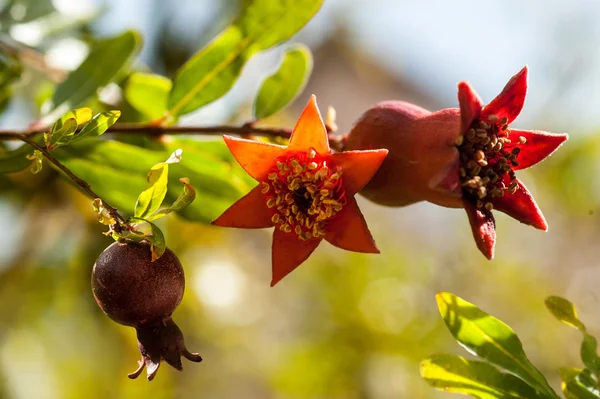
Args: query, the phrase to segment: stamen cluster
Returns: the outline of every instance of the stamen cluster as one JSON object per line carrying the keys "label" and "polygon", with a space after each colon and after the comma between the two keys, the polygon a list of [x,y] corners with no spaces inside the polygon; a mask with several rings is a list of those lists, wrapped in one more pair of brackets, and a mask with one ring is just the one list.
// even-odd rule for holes
{"label": "stamen cluster", "polygon": [[276,159],[276,165],[268,175],[268,181],[262,182],[262,193],[266,195],[267,206],[273,209],[274,213],[271,220],[277,228],[288,233],[293,232],[303,241],[311,239],[324,237],[326,233],[325,226],[346,204],[345,191],[342,184],[342,172],[341,168],[328,165],[328,159],[318,155],[313,148],[306,152],[296,152]]}
{"label": "stamen cluster", "polygon": [[513,194],[517,191],[518,185],[513,167],[519,165],[517,159],[521,150],[518,145],[524,145],[526,141],[525,137],[510,138],[510,130],[508,126],[508,118],[504,117],[500,121],[498,115],[492,115],[487,118],[487,122],[482,120],[475,120],[468,131],[464,135],[459,137],[456,143],[460,152],[460,176],[463,192],[467,198],[472,199],[478,208],[490,211],[494,208],[490,200],[495,197],[503,197],[506,193]]}

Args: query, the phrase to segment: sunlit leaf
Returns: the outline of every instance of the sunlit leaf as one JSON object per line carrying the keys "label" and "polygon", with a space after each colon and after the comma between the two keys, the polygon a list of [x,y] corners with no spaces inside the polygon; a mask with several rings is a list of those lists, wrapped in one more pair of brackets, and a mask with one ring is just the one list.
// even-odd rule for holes
{"label": "sunlit leaf", "polygon": [[73,135],[77,129],[78,125],[76,118],[70,118],[62,122],[62,120],[59,128],[53,128],[51,132],[44,134],[44,139],[47,149],[51,150],[68,143]]}
{"label": "sunlit leaf", "polygon": [[287,49],[279,69],[272,75],[265,79],[262,85],[254,104],[254,115],[255,119],[263,119],[274,114],[289,104],[301,93],[305,86],[311,73],[313,64],[312,55],[309,48],[301,43]]}
{"label": "sunlit leaf", "polygon": [[563,381],[561,385],[562,390],[567,399],[600,399],[600,391],[598,387],[598,383],[591,375],[589,370],[567,369],[568,372],[564,371],[565,369],[561,369],[561,374]]}
{"label": "sunlit leaf", "polygon": [[97,198],[92,201],[93,210],[97,215],[98,220],[101,224],[108,225],[115,223],[115,219],[113,218],[105,207],[101,199]]}
{"label": "sunlit leaf", "polygon": [[69,143],[74,143],[88,137],[94,137],[102,135],[105,131],[117,121],[121,114],[121,112],[117,110],[113,110],[111,111],[103,112],[96,115],[83,127],[83,129],[74,135]]}
{"label": "sunlit leaf", "polygon": [[167,103],[172,84],[171,80],[160,75],[145,73],[133,73],[128,79],[124,91],[125,99],[130,103],[132,107],[150,120],[154,120],[163,117],[167,109]]}
{"label": "sunlit leaf", "polygon": [[571,302],[564,298],[557,296],[550,296],[545,300],[545,304],[547,308],[557,319],[565,324],[575,328],[583,332],[587,331],[584,324],[579,320],[575,306]]}
{"label": "sunlit leaf", "polygon": [[459,356],[448,354],[439,354],[425,360],[421,364],[421,375],[430,385],[439,390],[466,395],[480,399],[492,399],[515,398],[532,399],[553,398],[528,385],[523,381],[511,374],[503,372],[491,365],[480,361],[470,361]]}
{"label": "sunlit leaf", "polygon": [[169,165],[181,161],[182,149],[178,149],[174,152],[173,152],[167,161],[159,163],[153,166],[147,174],[148,186],[139,196],[136,202],[134,216],[143,219],[151,215],[159,209],[166,195],[167,191]]}
{"label": "sunlit leaf", "polygon": [[147,186],[146,174],[153,165],[163,161],[175,150],[181,148],[186,155],[185,162],[169,166],[169,185],[165,202],[174,203],[185,188],[178,179],[186,175],[196,186],[198,194],[194,202],[176,214],[189,220],[208,223],[218,216],[230,205],[249,191],[256,184],[239,166],[222,141],[198,141],[190,139],[177,139],[165,144],[163,149],[147,149],[119,142],[107,140],[84,140],[78,143],[56,149],[53,154],[78,176],[90,184],[96,193],[124,213],[133,210],[138,196]]}
{"label": "sunlit leaf", "polygon": [[95,94],[97,89],[106,85],[114,79],[127,63],[130,58],[139,47],[140,41],[138,34],[132,31],[126,31],[121,35],[101,41],[93,45],[87,57],[79,67],[68,75],[64,82],[58,85],[51,100],[50,113],[43,118],[43,122],[49,123],[70,109],[78,106],[90,97]]}
{"label": "sunlit leaf", "polygon": [[513,374],[532,386],[553,398],[559,398],[549,385],[542,373],[529,361],[523,349],[521,341],[516,334],[509,326],[470,303],[450,293],[442,292],[436,296],[438,307],[446,325],[456,340],[471,352],[497,366]]}
{"label": "sunlit leaf", "polygon": [[148,241],[151,245],[151,250],[152,262],[153,262],[162,256],[166,249],[166,244],[163,232],[155,224],[140,218],[132,217],[127,221],[134,229],[120,232],[113,232],[113,238],[117,239],[124,238],[138,242],[143,241]]}
{"label": "sunlit leaf", "polygon": [[42,170],[43,166],[43,159],[44,157],[41,151],[37,150],[33,150],[33,154],[25,156],[29,161],[33,161],[30,170],[33,174],[37,174],[38,173]]}
{"label": "sunlit leaf", "polygon": [[251,0],[237,19],[217,37],[181,67],[175,75],[168,103],[169,114],[175,117],[191,112],[219,98],[229,91],[237,79],[244,65],[253,54],[276,45],[288,39],[308,22],[321,6],[323,0]]}
{"label": "sunlit leaf", "polygon": [[176,200],[169,208],[163,209],[146,218],[146,220],[152,221],[162,217],[172,212],[182,210],[188,206],[193,202],[196,197],[196,193],[194,188],[190,184],[189,178],[181,178],[180,181],[184,186],[184,190]]}

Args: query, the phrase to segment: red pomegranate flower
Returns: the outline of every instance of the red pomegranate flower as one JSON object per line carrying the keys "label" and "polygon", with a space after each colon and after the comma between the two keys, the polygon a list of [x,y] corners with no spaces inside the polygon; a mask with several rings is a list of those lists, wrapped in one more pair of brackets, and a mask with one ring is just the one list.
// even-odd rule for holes
{"label": "red pomegranate flower", "polygon": [[515,174],[516,170],[524,169],[538,163],[550,155],[568,138],[568,134],[551,134],[546,132],[511,129],[508,125],[515,120],[522,110],[526,98],[528,69],[525,67],[511,78],[500,94],[486,106],[468,83],[462,81],[458,86],[462,136],[458,139],[460,158],[459,176],[463,193],[462,201],[470,222],[474,238],[480,251],[489,259],[494,257],[495,231],[495,221],[491,209],[496,209],[524,223],[545,231],[548,227],[543,215],[528,190]]}
{"label": "red pomegranate flower", "polygon": [[295,127],[287,147],[226,136],[224,140],[238,162],[260,184],[234,204],[215,220],[213,224],[226,227],[257,228],[275,227],[272,248],[272,287],[307,259],[323,239],[340,248],[352,251],[368,253],[379,253],[354,196],[373,176],[387,154],[388,150],[351,151],[340,153],[333,153],[330,148],[326,129],[316,104],[316,98],[312,96]]}
{"label": "red pomegranate flower", "polygon": [[515,171],[529,167],[545,159],[568,138],[568,134],[553,134],[545,132],[512,129],[508,127],[520,113],[524,104],[527,88],[527,66],[513,76],[502,91],[492,102],[485,106],[468,83],[462,81],[458,86],[458,96],[460,107],[431,112],[410,103],[395,101],[381,102],[365,112],[345,138],[345,149],[354,150],[386,148],[391,152],[372,179],[360,193],[376,203],[389,206],[403,206],[425,200],[445,207],[464,208],[467,212],[477,246],[488,259],[494,258],[495,222],[491,209],[499,210],[524,223],[547,231],[546,221],[531,195],[520,180],[516,178]]}

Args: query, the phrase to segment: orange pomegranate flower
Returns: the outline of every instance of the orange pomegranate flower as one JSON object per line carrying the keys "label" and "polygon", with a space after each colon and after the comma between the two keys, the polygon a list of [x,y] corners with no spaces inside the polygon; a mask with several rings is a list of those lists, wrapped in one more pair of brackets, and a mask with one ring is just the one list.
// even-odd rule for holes
{"label": "orange pomegranate flower", "polygon": [[265,228],[274,226],[272,249],[272,287],[307,259],[320,243],[324,239],[333,245],[346,250],[368,253],[380,253],[353,196],[373,177],[387,153],[387,149],[333,153],[329,146],[328,135],[316,103],[316,97],[312,96],[295,126],[287,147],[227,136],[224,139],[232,154],[247,173],[261,184],[235,203],[212,223],[219,226],[245,228]]}

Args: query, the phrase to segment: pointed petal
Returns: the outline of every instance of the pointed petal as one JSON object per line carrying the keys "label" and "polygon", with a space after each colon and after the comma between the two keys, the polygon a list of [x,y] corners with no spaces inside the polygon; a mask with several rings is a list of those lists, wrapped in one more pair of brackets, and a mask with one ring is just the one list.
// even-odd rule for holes
{"label": "pointed petal", "polygon": [[460,82],[458,85],[458,97],[461,119],[461,133],[464,133],[468,130],[475,119],[479,118],[483,105],[483,103],[481,99],[468,82]]}
{"label": "pointed petal", "polygon": [[451,196],[457,198],[462,198],[462,188],[460,180],[460,174],[459,170],[460,166],[460,155],[457,149],[450,163],[440,172],[431,179],[429,183],[430,188],[437,191]]}
{"label": "pointed petal", "polygon": [[367,253],[380,253],[370,232],[363,216],[354,198],[350,196],[347,203],[344,207],[336,216],[333,220],[329,221],[327,227],[327,232],[325,239],[333,245],[339,248],[351,251]]}
{"label": "pointed petal", "polygon": [[491,115],[496,115],[500,120],[504,117],[508,117],[508,124],[515,120],[522,110],[525,100],[527,89],[527,83],[528,67],[524,66],[517,74],[513,76],[505,86],[501,93],[484,108],[481,115],[481,119],[486,119]]}
{"label": "pointed petal", "polygon": [[330,150],[327,132],[323,121],[316,103],[316,97],[312,95],[307,105],[303,111],[293,131],[289,142],[288,149],[298,151],[306,151],[312,148],[318,153],[323,155],[328,154]]}
{"label": "pointed petal", "polygon": [[[518,184],[518,190],[513,194],[505,193],[504,197],[495,197],[490,200],[496,210],[503,212],[524,224],[527,224],[541,230],[547,231],[548,227],[545,219],[541,211],[535,202],[532,196],[522,182],[517,179],[515,180]],[[510,180],[504,184],[510,184]]]}
{"label": "pointed petal", "polygon": [[265,195],[261,191],[261,185],[258,185],[245,196],[236,202],[215,220],[211,224],[224,227],[251,228],[264,228],[273,226],[271,219],[273,212],[267,207]]}
{"label": "pointed petal", "polygon": [[476,244],[479,249],[487,259],[491,260],[494,256],[494,250],[496,238],[495,224],[495,220],[492,213],[489,211],[477,209],[475,205],[471,204],[468,200],[463,200],[464,207],[468,217]]}
{"label": "pointed petal", "polygon": [[296,234],[292,233],[286,233],[276,228],[273,235],[272,252],[272,278],[271,285],[272,287],[301,264],[308,258],[321,242],[321,239],[313,239],[305,241],[300,240]]}
{"label": "pointed petal", "polygon": [[331,154],[331,160],[333,165],[342,167],[342,179],[348,197],[353,196],[363,188],[371,179],[378,169],[388,153],[388,149],[378,149],[380,150],[347,151],[340,153]]}
{"label": "pointed petal", "polygon": [[[514,147],[519,147],[520,151],[517,157],[518,165],[513,167],[514,170],[519,170],[527,168],[538,163],[550,155],[563,143],[568,139],[568,134],[556,134],[540,131],[531,131],[511,129],[510,136],[512,143],[506,149],[510,151]],[[519,144],[519,137],[525,138],[525,144]]]}
{"label": "pointed petal", "polygon": [[224,135],[223,139],[235,158],[245,171],[257,181],[263,181],[267,180],[267,175],[274,166],[276,158],[284,155],[286,151],[286,147],[260,142],[233,137]]}

